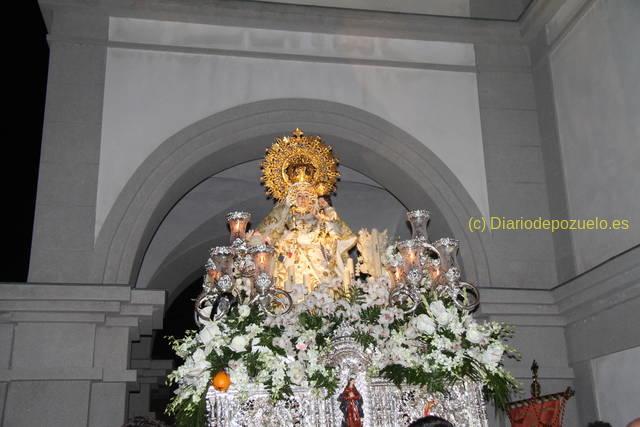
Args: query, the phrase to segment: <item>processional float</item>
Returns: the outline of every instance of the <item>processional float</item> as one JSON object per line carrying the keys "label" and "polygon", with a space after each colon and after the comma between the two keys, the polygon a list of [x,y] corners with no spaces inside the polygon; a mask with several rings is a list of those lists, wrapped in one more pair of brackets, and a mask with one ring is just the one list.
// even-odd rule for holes
{"label": "processional float", "polygon": [[[206,423],[210,426],[404,426],[428,412],[445,418],[459,426],[487,426],[483,390],[492,381],[502,381],[512,388],[516,381],[501,368],[503,330],[497,325],[478,325],[469,314],[480,304],[478,287],[462,280],[457,259],[459,241],[447,237],[431,242],[426,231],[430,215],[425,209],[406,213],[412,232],[411,239],[389,244],[386,231],[361,230],[356,236],[342,220],[328,200],[339,176],[334,152],[318,137],[309,137],[297,128],[291,136],[276,139],[264,158],[262,179],[269,195],[277,201],[273,211],[253,230],[247,231],[252,216],[247,212],[230,212],[226,217],[230,231],[230,245],[211,248],[201,293],[195,303],[194,317],[201,332],[175,346],[186,360],[184,371],[177,370],[172,379],[180,385],[173,413],[190,412],[205,385],[192,375],[193,371],[231,373],[223,387],[206,383]],[[376,346],[383,342],[407,354],[406,359],[381,352]],[[295,312],[296,334],[286,330]],[[255,365],[269,371],[272,378],[262,378]],[[270,366],[285,360],[285,372]],[[433,359],[420,359],[420,352],[432,354]],[[296,366],[303,366],[308,372],[297,373]],[[258,318],[262,324],[246,326]],[[408,344],[391,342],[403,338]],[[438,382],[428,375],[440,375]],[[313,322],[323,323],[314,330]],[[310,353],[317,346],[319,355]],[[224,362],[231,366],[213,366]],[[280,387],[274,395],[277,380]]]}

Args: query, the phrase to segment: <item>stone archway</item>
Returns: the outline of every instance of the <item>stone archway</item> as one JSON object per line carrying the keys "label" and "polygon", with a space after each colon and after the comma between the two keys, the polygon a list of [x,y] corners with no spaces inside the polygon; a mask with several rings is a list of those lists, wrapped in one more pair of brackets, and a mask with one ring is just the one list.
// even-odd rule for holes
{"label": "stone archway", "polygon": [[91,280],[100,283],[134,283],[147,247],[163,218],[183,195],[207,177],[240,163],[260,158],[271,139],[299,126],[308,133],[319,134],[332,145],[342,163],[378,182],[409,208],[426,207],[433,212],[433,221],[442,221],[461,242],[461,252],[468,280],[489,283],[489,272],[483,236],[469,232],[466,227],[469,216],[480,216],[480,211],[460,182],[436,155],[416,139],[389,122],[360,109],[332,102],[303,99],[282,99],[256,102],[232,108],[199,121],[184,129],[165,141],[146,159],[126,185],[113,206],[97,239]]}

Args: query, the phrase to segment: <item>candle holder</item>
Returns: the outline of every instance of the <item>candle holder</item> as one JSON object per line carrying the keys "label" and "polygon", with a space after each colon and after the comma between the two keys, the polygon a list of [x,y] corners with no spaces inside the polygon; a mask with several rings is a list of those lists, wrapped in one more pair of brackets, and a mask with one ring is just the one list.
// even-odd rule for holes
{"label": "candle holder", "polygon": [[398,250],[403,261],[404,274],[408,283],[414,286],[419,286],[423,277],[421,256],[422,252],[422,246],[420,241],[411,239],[399,242],[397,245]]}
{"label": "candle holder", "polygon": [[246,230],[249,222],[251,218],[251,214],[249,212],[239,211],[233,211],[226,214],[226,219],[229,226],[230,232],[230,243],[233,245],[237,245],[243,243],[245,239],[246,235]]}
{"label": "candle holder", "polygon": [[202,293],[196,298],[195,303],[194,319],[196,324],[201,328],[206,321],[217,320],[223,317],[229,310],[232,304],[236,301],[236,297],[232,293],[234,287],[233,270],[234,253],[229,246],[218,246],[210,249],[210,256],[205,267],[207,274],[203,285],[204,289]]}
{"label": "candle holder", "polygon": [[478,288],[474,285],[467,282],[461,281],[461,270],[458,264],[457,257],[459,249],[459,241],[451,238],[443,238],[433,243],[440,256],[440,267],[429,272],[432,276],[432,282],[436,284],[440,293],[448,296],[452,299],[453,303],[461,309],[468,311],[473,311],[479,306],[480,296]]}
{"label": "candle holder", "polygon": [[419,247],[418,250],[420,259],[421,273],[429,272],[429,277],[433,278],[433,268],[435,264],[439,265],[439,261],[440,255],[436,248],[429,242],[427,231],[428,223],[430,219],[430,212],[423,209],[408,211],[406,215],[411,226],[412,236],[411,240],[417,242]]}
{"label": "candle holder", "polygon": [[255,275],[257,276],[264,273],[270,276],[272,276],[274,265],[274,249],[272,246],[265,244],[260,244],[260,245],[252,247],[251,252],[252,257],[255,270]]}
{"label": "candle holder", "polygon": [[429,275],[430,281],[430,287],[433,288],[437,286],[441,281],[441,262],[439,256],[432,258],[427,258],[425,265],[425,272]]}
{"label": "candle holder", "polygon": [[389,300],[391,304],[400,307],[406,314],[415,311],[419,303],[419,287],[424,276],[422,269],[422,259],[421,255],[423,250],[422,241],[412,239],[399,242],[396,246],[402,260],[402,264],[396,267],[402,269],[402,281],[397,283],[396,288],[391,292]]}
{"label": "candle holder", "polygon": [[280,315],[285,314],[293,307],[293,301],[289,293],[283,290],[275,288],[273,278],[274,251],[273,247],[265,244],[261,244],[252,248],[251,252],[255,268],[254,272],[255,276],[255,286],[256,296],[252,299],[251,304],[257,303],[259,307],[269,315]]}
{"label": "candle holder", "polygon": [[473,311],[479,306],[480,300],[480,296],[479,289],[474,285],[467,282],[459,281],[455,287],[451,292],[451,296],[455,305],[464,310],[469,311]]}
{"label": "candle holder", "polygon": [[427,226],[430,219],[430,212],[426,210],[423,209],[419,210],[407,211],[407,218],[410,223],[412,234],[411,239],[420,241],[424,242],[428,242]]}
{"label": "candle holder", "polygon": [[411,313],[417,309],[420,299],[420,295],[416,287],[405,283],[401,283],[390,293],[389,300],[390,304],[399,307],[405,313]]}
{"label": "candle holder", "polygon": [[216,289],[220,292],[230,292],[233,288],[233,278],[234,254],[231,248],[227,246],[216,246],[211,251],[211,258],[218,272],[218,277],[216,283]]}
{"label": "candle holder", "polygon": [[219,277],[219,272],[216,265],[210,257],[205,265],[206,274],[205,279],[203,285],[204,287],[212,289],[215,283]]}
{"label": "candle holder", "polygon": [[405,278],[404,270],[402,264],[398,263],[396,264],[386,265],[385,268],[388,276],[391,289],[394,289],[404,283],[406,276]]}
{"label": "candle holder", "polygon": [[217,297],[217,292],[215,286],[215,284],[219,276],[219,272],[215,264],[210,257],[205,265],[206,273],[203,280],[202,291],[195,300],[194,307],[194,321],[199,328],[203,327],[205,321],[211,321],[211,313],[213,304]]}
{"label": "candle holder", "polygon": [[282,315],[288,313],[291,309],[293,305],[293,301],[291,295],[286,291],[281,289],[277,289],[274,287],[272,278],[265,273],[261,273],[257,277],[255,282],[256,294],[254,298],[252,299],[251,304],[257,304],[263,311],[272,316]]}
{"label": "candle holder", "polygon": [[454,267],[459,269],[457,261],[457,256],[459,248],[459,241],[455,239],[449,238],[442,238],[434,242],[434,247],[438,252],[440,256],[441,265],[440,266],[441,272],[446,273],[450,268]]}
{"label": "candle holder", "polygon": [[216,291],[217,297],[212,305],[212,312],[214,320],[219,320],[227,314],[232,304],[236,301],[236,297],[232,293],[234,289],[235,283],[233,272],[234,268],[234,254],[231,248],[227,246],[219,246],[212,249],[211,253],[213,262],[214,262],[219,272],[219,276],[216,282]]}
{"label": "candle holder", "polygon": [[418,268],[420,265],[420,258],[421,246],[419,242],[415,240],[411,239],[407,240],[401,241],[397,243],[397,248],[403,262],[403,264],[407,270]]}

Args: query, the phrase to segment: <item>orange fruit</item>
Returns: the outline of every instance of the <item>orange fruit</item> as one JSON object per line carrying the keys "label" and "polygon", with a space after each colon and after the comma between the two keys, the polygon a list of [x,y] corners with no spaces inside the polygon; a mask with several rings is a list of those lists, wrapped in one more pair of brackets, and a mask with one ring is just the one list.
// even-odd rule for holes
{"label": "orange fruit", "polygon": [[226,392],[231,384],[231,380],[229,375],[223,370],[221,370],[214,375],[211,380],[211,384],[215,389],[219,391]]}

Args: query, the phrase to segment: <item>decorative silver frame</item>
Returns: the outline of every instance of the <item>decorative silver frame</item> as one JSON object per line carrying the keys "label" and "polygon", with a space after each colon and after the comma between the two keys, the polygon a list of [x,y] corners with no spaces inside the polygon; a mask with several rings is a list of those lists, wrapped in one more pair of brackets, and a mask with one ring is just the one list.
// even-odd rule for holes
{"label": "decorative silver frame", "polygon": [[[429,393],[415,386],[406,386],[399,388],[389,382],[375,379],[369,380],[361,374],[356,377],[356,386],[363,397],[364,409],[363,427],[405,427],[423,415],[423,408],[430,400],[437,403],[431,408],[431,414],[445,418],[457,426],[474,427],[489,427],[480,384],[466,382],[453,385],[446,395],[438,393]],[[248,397],[243,398],[232,388],[223,394],[210,387],[206,396],[207,422],[208,427],[247,427],[252,426],[287,427],[295,426],[314,427],[340,427],[343,416],[339,408],[338,396],[342,390],[329,398],[319,395],[313,389],[298,387],[293,389],[293,395],[276,403],[271,402],[268,392],[262,388],[257,387],[249,391]]]}

